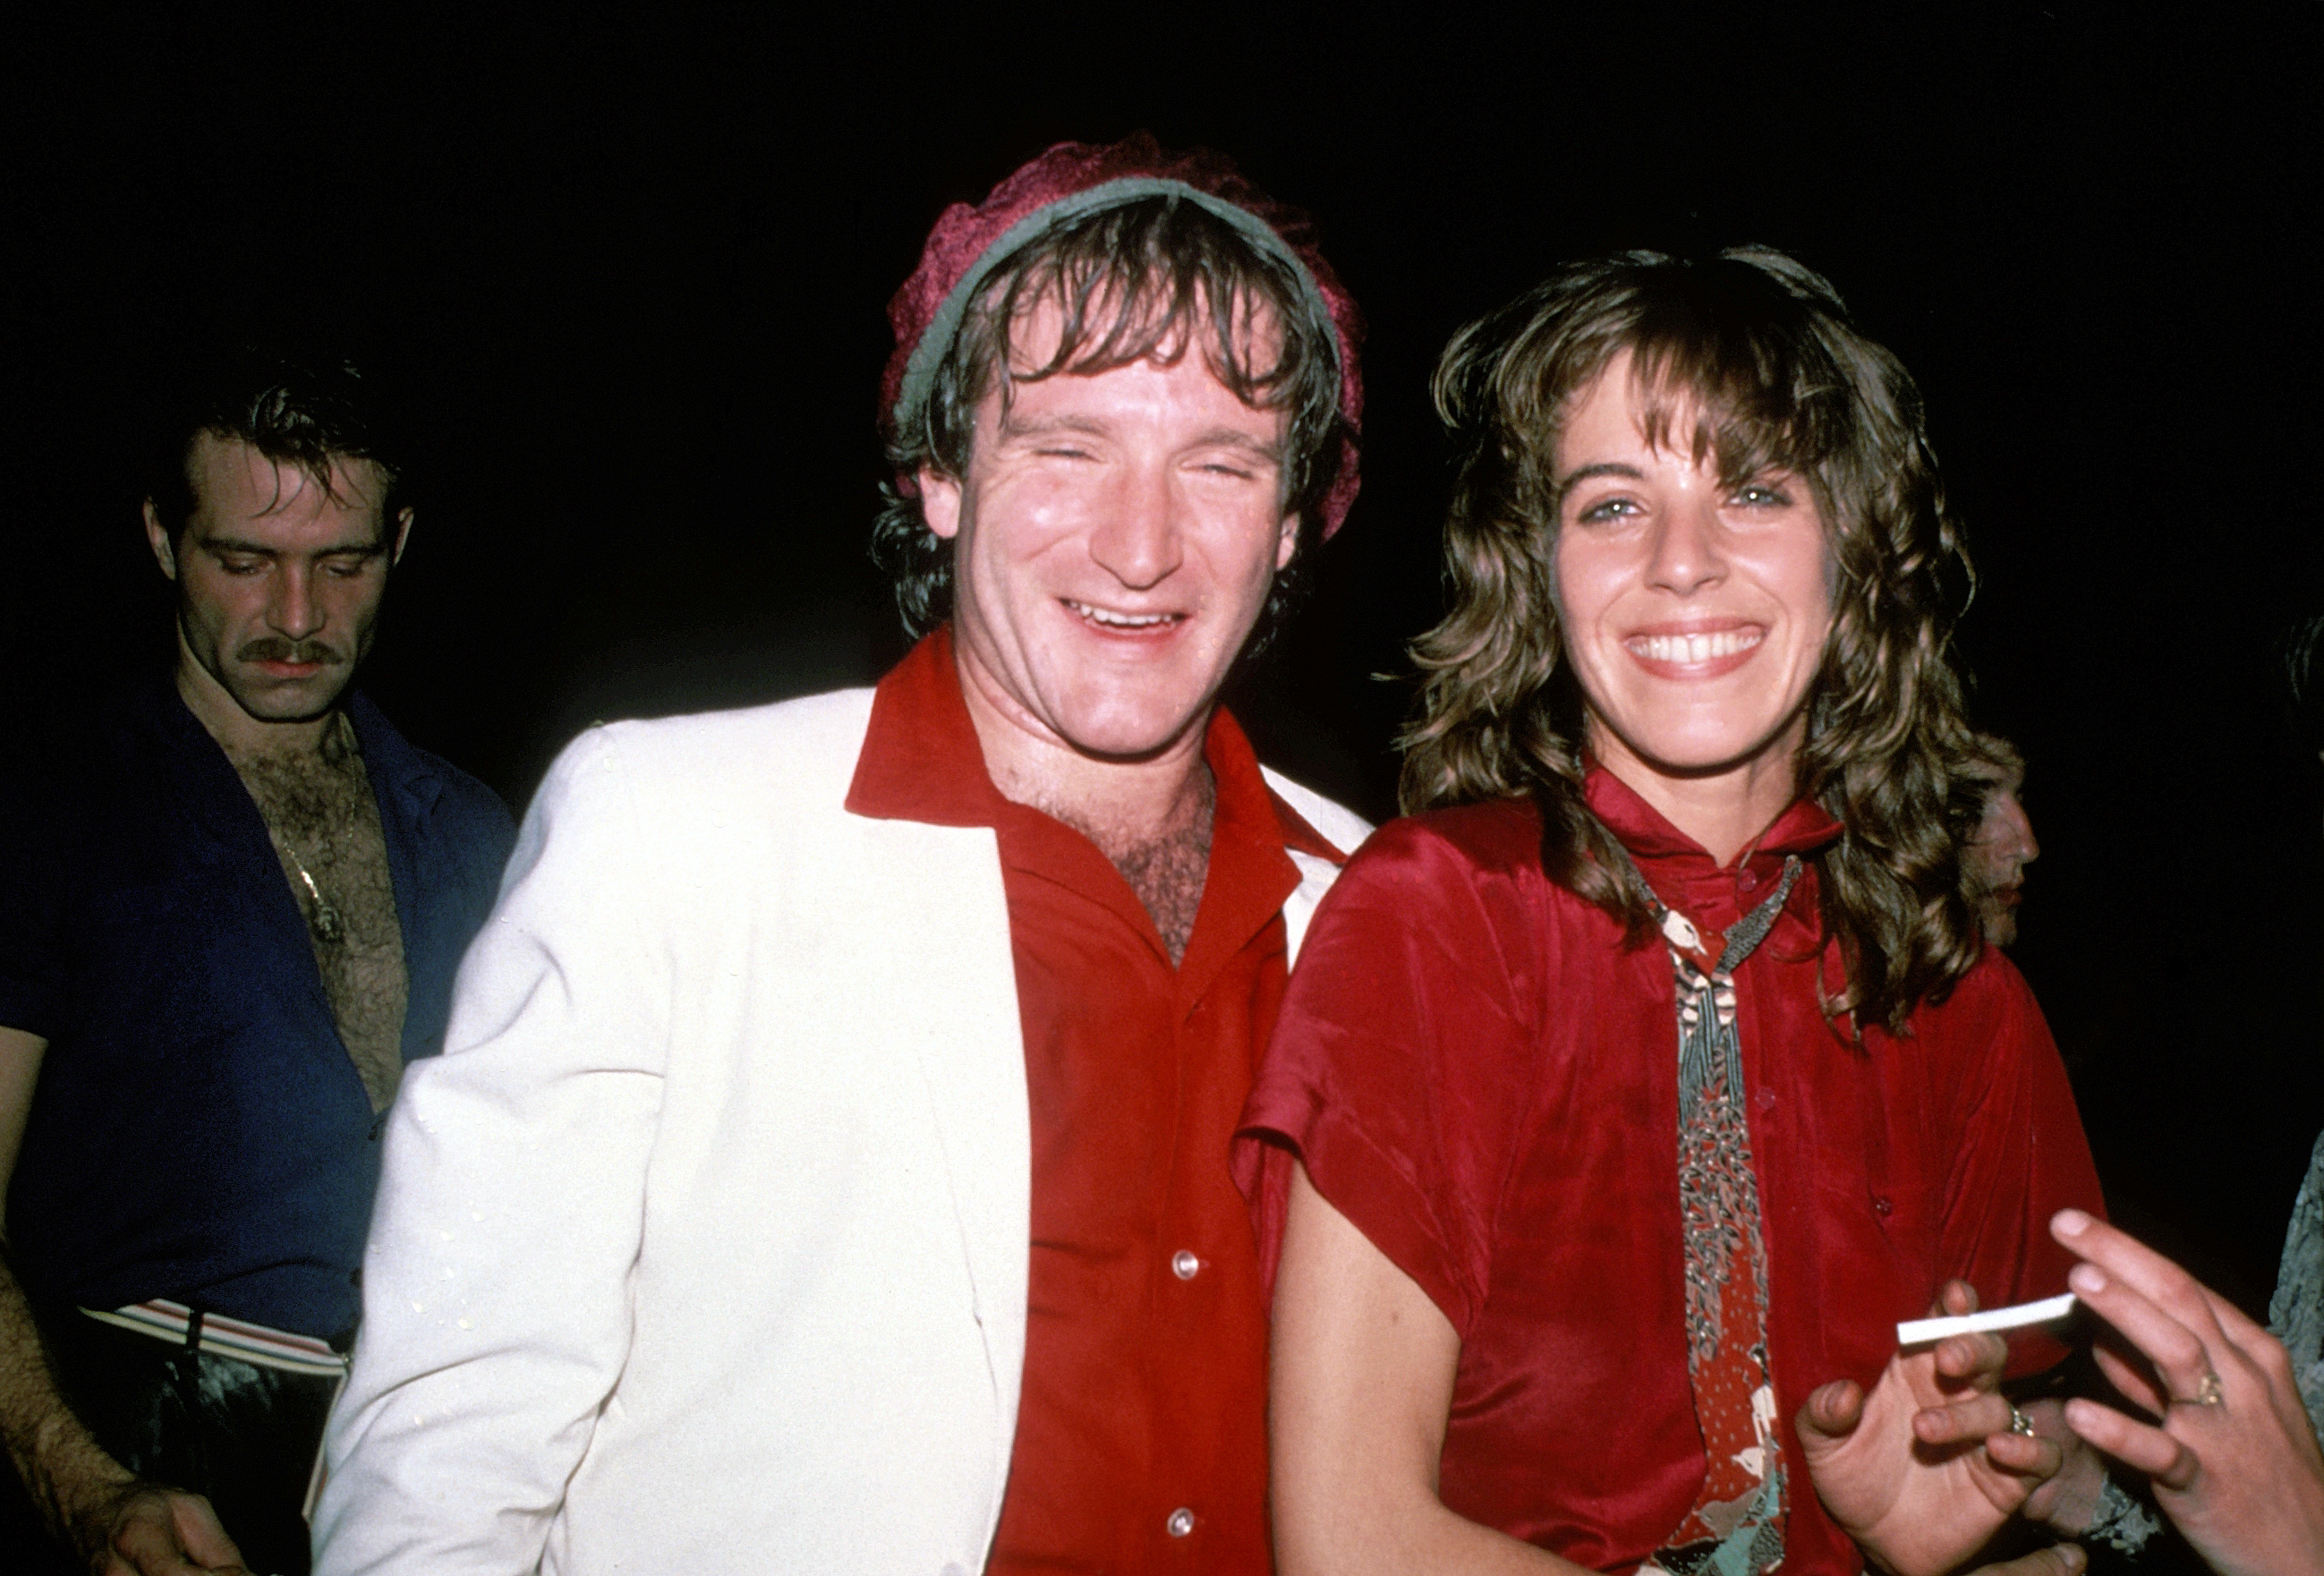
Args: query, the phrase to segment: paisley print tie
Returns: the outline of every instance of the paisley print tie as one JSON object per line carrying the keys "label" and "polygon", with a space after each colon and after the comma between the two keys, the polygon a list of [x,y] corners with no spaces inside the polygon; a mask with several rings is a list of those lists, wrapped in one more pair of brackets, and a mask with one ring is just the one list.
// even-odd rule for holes
{"label": "paisley print tie", "polygon": [[1722,938],[1666,907],[1637,879],[1670,950],[1674,968],[1678,1060],[1678,1186],[1682,1208],[1689,1372],[1707,1461],[1706,1479],[1694,1505],[1648,1564],[1678,1576],[1757,1576],[1783,1560],[1787,1498],[1766,1332],[1767,1268],[1745,1095],[1734,972],[1771,930],[1801,872],[1800,860],[1789,857],[1775,890]]}

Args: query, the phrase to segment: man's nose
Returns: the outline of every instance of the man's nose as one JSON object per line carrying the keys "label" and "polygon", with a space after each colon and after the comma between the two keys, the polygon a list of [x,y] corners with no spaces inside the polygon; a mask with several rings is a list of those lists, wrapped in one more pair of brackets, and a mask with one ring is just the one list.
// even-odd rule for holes
{"label": "man's nose", "polygon": [[1103,513],[1089,538],[1092,557],[1127,588],[1144,591],[1158,584],[1175,571],[1184,559],[1179,515],[1182,503],[1166,465],[1140,464],[1128,466],[1098,505]]}
{"label": "man's nose", "polygon": [[2014,852],[2020,863],[2029,863],[2038,859],[2041,851],[2028,816],[2013,796],[2008,807],[2009,818],[2015,842]]}
{"label": "man's nose", "polygon": [[280,634],[295,641],[309,638],[323,627],[328,616],[319,599],[315,576],[304,564],[284,563],[274,578],[266,611],[269,626]]}
{"label": "man's nose", "polygon": [[1649,584],[1684,597],[1723,580],[1726,569],[1720,540],[1720,528],[1713,498],[1683,496],[1655,521],[1650,544],[1651,558],[1647,568]]}

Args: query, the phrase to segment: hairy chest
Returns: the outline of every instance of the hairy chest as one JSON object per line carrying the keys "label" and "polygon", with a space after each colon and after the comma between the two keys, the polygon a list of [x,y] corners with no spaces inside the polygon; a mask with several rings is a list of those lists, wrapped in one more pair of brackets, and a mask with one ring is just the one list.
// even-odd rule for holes
{"label": "hairy chest", "polygon": [[235,762],[264,822],[282,871],[305,919],[316,963],[339,1031],[375,1110],[384,1108],[400,1077],[401,1030],[408,989],[401,935],[382,819],[359,757],[346,750],[335,759],[323,754]]}

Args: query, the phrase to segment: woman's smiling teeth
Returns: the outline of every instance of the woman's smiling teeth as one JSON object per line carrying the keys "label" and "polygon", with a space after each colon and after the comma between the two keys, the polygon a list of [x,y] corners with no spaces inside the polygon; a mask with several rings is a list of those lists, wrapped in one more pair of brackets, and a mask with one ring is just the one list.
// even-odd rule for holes
{"label": "woman's smiling teeth", "polygon": [[1176,622],[1183,615],[1172,613],[1133,614],[1107,610],[1067,599],[1062,599],[1066,606],[1084,619],[1105,627],[1128,630],[1151,628]]}
{"label": "woman's smiling teeth", "polygon": [[1639,635],[1626,640],[1623,644],[1633,655],[1649,660],[1671,663],[1698,663],[1730,656],[1754,648],[1765,639],[1765,631],[1756,627],[1700,633]]}

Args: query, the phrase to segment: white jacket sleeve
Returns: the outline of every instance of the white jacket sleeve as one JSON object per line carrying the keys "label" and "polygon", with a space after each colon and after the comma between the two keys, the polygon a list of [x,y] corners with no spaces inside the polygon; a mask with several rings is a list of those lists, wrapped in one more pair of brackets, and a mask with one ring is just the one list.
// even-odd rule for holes
{"label": "white jacket sleeve", "polygon": [[669,1027],[670,962],[652,919],[658,885],[620,757],[619,729],[595,729],[575,742],[556,763],[526,816],[495,912],[461,965],[445,1055],[409,1068],[385,1135],[384,1170],[364,1268],[364,1323],[349,1381],[328,1426],[328,1479],[315,1520],[319,1572],[530,1572],[629,1351],[647,1166],[655,1143]]}

